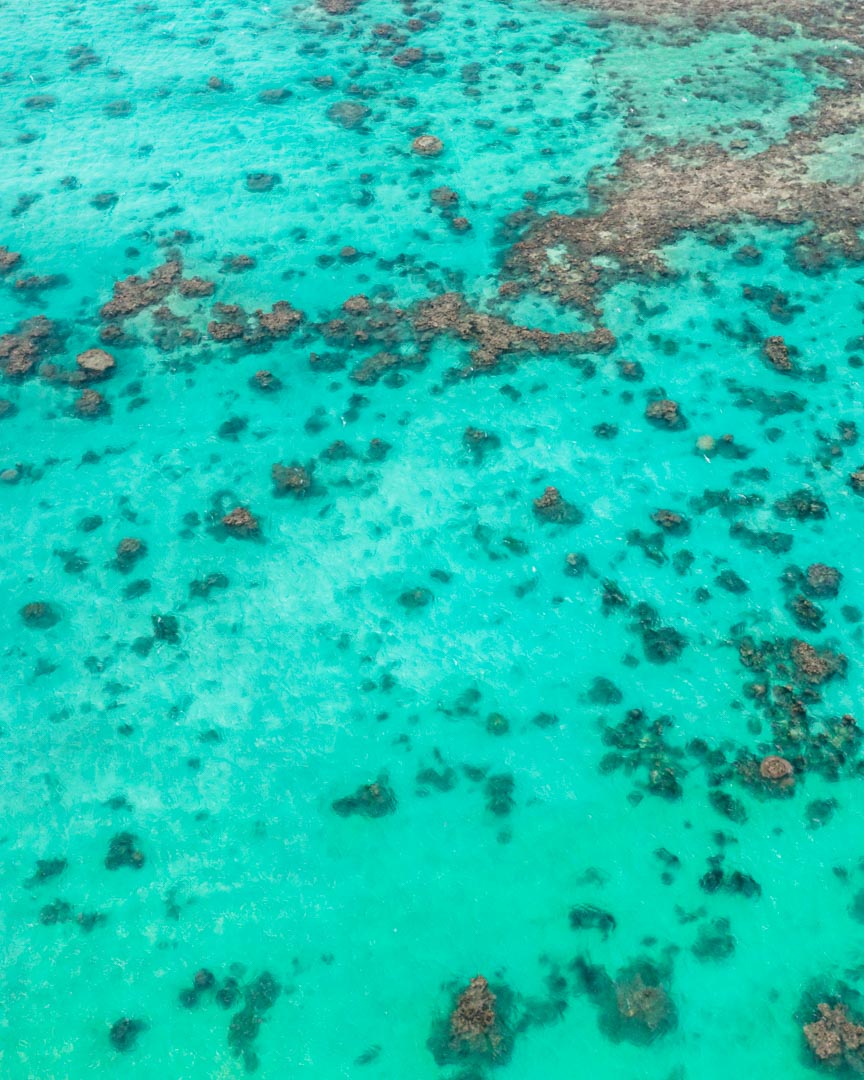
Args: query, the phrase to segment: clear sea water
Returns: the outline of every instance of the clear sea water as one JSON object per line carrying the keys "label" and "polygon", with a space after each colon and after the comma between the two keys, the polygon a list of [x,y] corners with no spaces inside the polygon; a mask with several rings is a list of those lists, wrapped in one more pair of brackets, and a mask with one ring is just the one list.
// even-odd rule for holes
{"label": "clear sea water", "polygon": [[[294,4],[6,0],[0,9],[0,241],[24,259],[0,289],[1,333],[40,313],[69,332],[55,363],[72,372],[77,354],[99,344],[100,311],[117,281],[160,265],[181,229],[184,273],[216,282],[214,300],[168,299],[205,337],[175,350],[158,348],[151,311],[129,320],[113,378],[98,385],[111,413],[90,421],[74,415],[75,388],[40,376],[2,382],[17,411],[0,421],[3,604],[0,608],[0,1075],[11,1080],[237,1077],[385,1080],[597,1078],[703,1080],[746,1074],[795,1078],[814,1074],[796,1016],[806,986],[838,978],[863,990],[861,925],[849,912],[863,883],[861,781],[804,773],[790,798],[762,799],[729,782],[748,819],[735,824],[711,807],[706,770],[683,758],[680,799],[660,799],[646,789],[647,770],[603,771],[604,731],[634,709],[671,718],[670,746],[700,738],[727,754],[772,752],[771,728],[749,697],[732,630],[832,644],[849,658],[847,676],[825,685],[812,722],[860,709],[863,501],[847,484],[858,450],[825,457],[839,422],[863,419],[855,340],[862,333],[861,268],[844,264],[806,275],[788,257],[800,229],[737,223],[724,239],[688,233],[663,252],[675,275],[656,281],[622,279],[602,295],[603,319],[618,341],[589,371],[564,356],[523,357],[477,378],[448,380],[470,346],[442,336],[424,367],[359,387],[348,372],[378,348],[333,346],[315,328],[359,292],[402,306],[453,288],[480,311],[493,302],[507,242],[503,223],[534,192],[541,213],[587,210],[587,180],[645,141],[747,140],[752,153],[782,137],[829,77],[812,62],[830,46],[794,36],[776,42],[736,31],[648,32],[532,0],[408,4],[371,0],[340,16]],[[615,974],[640,957],[665,962],[678,1025],[646,1046],[608,1038],[570,966],[579,955]],[[518,1023],[510,1059],[488,1066],[437,1065],[428,1040],[476,973],[512,990]],[[282,299],[306,313],[305,327],[264,354],[206,340],[212,301],[266,309]],[[201,968],[247,987],[267,971],[282,989],[239,1057],[228,1011],[206,990],[192,1009],[179,998]],[[650,663],[628,613],[603,614],[600,593],[607,578],[687,637],[677,662]],[[821,561],[844,575],[818,633],[795,627],[779,577]],[[763,497],[734,520],[793,537],[788,553],[745,547],[719,511],[692,508],[705,489]],[[514,321],[549,330],[580,330],[588,319],[530,293],[503,309]],[[706,892],[699,881],[718,853],[761,885],[759,897]],[[338,815],[332,804],[381,777],[396,793],[395,813]],[[793,380],[766,368],[758,342],[778,333],[823,380]],[[271,465],[317,462],[309,498],[274,498]],[[571,528],[538,521],[531,503],[552,484],[585,513]],[[824,520],[779,521],[772,503],[806,486],[827,502]],[[647,557],[631,535],[655,536],[658,507],[685,513],[692,529]],[[260,518],[260,540],[225,538],[207,516],[242,504]],[[689,427],[661,432],[643,417],[651,391],[679,401]],[[707,962],[692,950],[701,930],[727,918],[735,952]],[[422,65],[394,66],[392,41],[372,29],[388,22],[426,53]],[[801,410],[770,417],[745,403],[755,392],[799,394]],[[569,910],[585,903],[613,914],[615,930],[571,929]],[[131,832],[144,865],[105,866],[112,837]],[[456,233],[429,196],[446,184],[472,229]],[[732,434],[747,461],[696,452],[697,437]],[[369,108],[361,127],[334,124],[327,111],[346,100]],[[489,777],[513,778],[509,813],[489,809]],[[462,443],[469,424],[499,437],[480,462]],[[745,296],[747,284],[786,293],[788,316]],[[127,536],[146,543],[146,556],[122,573],[115,548]],[[123,1016],[143,1023],[132,1047],[116,1049],[109,1031]],[[26,625],[21,608],[44,600],[59,617],[52,627]],[[417,158],[410,144],[422,132],[444,141],[440,158]],[[66,276],[35,295],[13,286],[28,274]],[[177,640],[153,639],[154,615],[177,618]],[[815,828],[808,805],[836,798],[834,818]],[[241,275],[223,272],[223,258],[244,253],[257,265]],[[247,173],[279,174],[271,192],[247,191]],[[316,370],[308,357],[338,351],[348,367]],[[264,367],[283,384],[264,395],[249,380]],[[621,701],[597,703],[596,678],[616,685]],[[643,383],[622,381],[620,360],[643,364]],[[330,462],[321,453],[343,439],[357,456]],[[738,594],[715,584],[730,569],[750,587]],[[189,585],[214,573],[228,580],[197,597]],[[565,573],[568,552],[588,559],[582,576]],[[405,607],[401,595],[428,588],[427,606]],[[66,860],[61,873],[39,875],[37,860]],[[391,444],[383,461],[368,458],[371,438]],[[758,265],[734,257],[747,244],[762,252]],[[507,733],[486,730],[490,713],[507,717]],[[279,87],[291,92],[276,104],[258,96]]]}

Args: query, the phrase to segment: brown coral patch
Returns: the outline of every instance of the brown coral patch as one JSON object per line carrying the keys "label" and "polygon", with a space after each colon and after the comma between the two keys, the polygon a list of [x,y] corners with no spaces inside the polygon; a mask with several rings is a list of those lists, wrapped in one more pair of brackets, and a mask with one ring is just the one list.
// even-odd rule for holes
{"label": "brown coral patch", "polygon": [[761,761],[759,769],[762,778],[768,780],[782,782],[789,782],[794,776],[794,766],[786,759],[776,755],[769,755]]}
{"label": "brown coral patch", "polygon": [[363,0],[318,0],[319,7],[328,14],[336,15],[349,13],[355,9]]}
{"label": "brown coral patch", "polygon": [[819,1060],[837,1066],[847,1066],[855,1075],[864,1072],[864,1026],[849,1019],[847,1006],[841,1003],[834,1006],[821,1002],[817,1007],[818,1019],[803,1026],[803,1034],[810,1049]]}
{"label": "brown coral patch", "polygon": [[74,402],[74,412],[78,417],[86,419],[94,419],[106,415],[110,410],[109,404],[101,394],[91,389],[85,389]]}
{"label": "brown coral patch", "polygon": [[311,493],[313,483],[310,469],[296,463],[287,466],[280,463],[272,465],[271,474],[275,493],[281,495],[292,495],[302,497]]}
{"label": "brown coral patch", "polygon": [[105,350],[97,348],[91,348],[79,354],[75,360],[79,368],[89,379],[99,379],[108,377],[113,371],[116,366],[115,358]]}
{"label": "brown coral patch", "polygon": [[277,301],[270,312],[266,312],[260,309],[255,311],[255,316],[262,331],[272,338],[283,338],[288,336],[293,332],[303,319],[303,314],[285,301]]}
{"label": "brown coral patch", "polygon": [[178,290],[181,296],[189,298],[202,298],[211,296],[215,290],[215,284],[198,276],[187,279],[183,279],[179,284]]}
{"label": "brown coral patch", "polygon": [[795,667],[796,674],[802,682],[814,685],[823,683],[830,679],[833,675],[845,673],[846,665],[846,657],[827,648],[820,650],[802,640],[794,640],[791,649],[791,657]]}
{"label": "brown coral patch", "polygon": [[450,1018],[451,1038],[457,1043],[461,1041],[488,1043],[491,1047],[500,1037],[495,1035],[496,1015],[495,1007],[496,996],[489,987],[488,981],[481,974],[473,978],[460,996]]}
{"label": "brown coral patch", "polygon": [[420,344],[429,344],[439,335],[446,334],[477,345],[470,355],[468,374],[494,369],[505,355],[532,353],[537,354],[595,352],[610,348],[615,340],[610,331],[601,327],[586,333],[553,333],[514,324],[501,317],[478,312],[470,308],[462,295],[457,293],[445,293],[433,299],[418,303],[412,311],[413,324]]}
{"label": "brown coral patch", "polygon": [[615,985],[618,1012],[623,1020],[645,1028],[652,1034],[668,1025],[671,1012],[671,1004],[668,995],[662,986],[645,984],[641,974],[637,974],[631,979],[627,979]]}
{"label": "brown coral patch", "polygon": [[240,537],[256,535],[259,530],[259,522],[246,507],[236,507],[224,516],[221,520],[221,524],[231,533]]}
{"label": "brown coral patch", "polygon": [[100,314],[104,321],[114,321],[135,315],[162,302],[179,284],[182,274],[182,266],[178,260],[170,260],[154,269],[146,279],[134,275],[114,284],[113,299],[102,306]]}
{"label": "brown coral patch", "polygon": [[[553,213],[541,218],[528,209],[510,226],[526,230],[507,255],[504,276],[590,311],[596,311],[602,267],[612,260],[623,273],[668,273],[659,249],[685,231],[749,219],[780,224],[812,224],[812,230],[799,244],[799,258],[818,267],[831,258],[864,260],[864,248],[857,231],[864,222],[864,177],[844,183],[816,179],[808,166],[823,152],[827,136],[856,132],[860,125],[860,98],[864,83],[864,57],[850,53],[819,61],[843,86],[817,89],[817,104],[807,115],[797,118],[790,136],[761,152],[746,157],[714,143],[677,145],[650,152],[627,151],[619,158],[614,173],[591,185],[592,206],[588,212],[570,216]],[[712,0],[674,0],[652,4],[626,0],[589,0],[589,6],[641,22],[674,13],[689,19],[756,12],[756,5],[744,0],[723,3]],[[787,6],[776,0],[772,12],[797,20],[813,35],[864,44],[864,37],[850,1],[838,7],[801,0]]]}
{"label": "brown coral patch", "polygon": [[0,336],[0,364],[7,378],[20,379],[32,373],[36,366],[42,359],[59,351],[63,345],[64,336],[57,324],[40,315],[24,321],[14,331]]}
{"label": "brown coral patch", "polygon": [[20,265],[22,258],[20,254],[10,250],[4,246],[0,246],[0,276],[3,276]]}

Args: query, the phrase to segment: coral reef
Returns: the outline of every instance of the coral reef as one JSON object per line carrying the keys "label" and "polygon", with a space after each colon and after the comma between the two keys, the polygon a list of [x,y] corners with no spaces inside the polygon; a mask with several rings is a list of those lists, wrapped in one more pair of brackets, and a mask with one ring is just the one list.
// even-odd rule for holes
{"label": "coral reef", "polygon": [[369,818],[379,818],[394,813],[397,808],[396,795],[385,779],[381,778],[377,781],[362,785],[351,795],[337,799],[331,804],[334,811],[341,817],[357,815]]}
{"label": "coral reef", "polygon": [[855,1022],[849,1018],[847,1006],[839,1002],[833,1006],[823,1002],[817,1006],[818,1018],[804,1025],[803,1033],[807,1043],[814,1056],[820,1061],[827,1062],[835,1066],[844,1066],[856,1074],[864,1072],[864,1026]]}

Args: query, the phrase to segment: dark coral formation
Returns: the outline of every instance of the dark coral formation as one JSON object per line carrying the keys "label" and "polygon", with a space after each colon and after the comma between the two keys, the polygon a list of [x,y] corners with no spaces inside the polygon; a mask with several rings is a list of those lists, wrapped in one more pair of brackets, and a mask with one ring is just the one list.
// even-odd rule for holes
{"label": "dark coral formation", "polygon": [[614,1042],[627,1041],[640,1045],[649,1043],[673,1030],[677,1025],[677,1010],[667,988],[671,973],[668,964],[658,964],[649,960],[638,960],[626,966],[614,979],[601,967],[593,965],[580,956],[573,964],[578,988],[588,995],[598,1012],[598,1023],[604,1034]]}
{"label": "dark coral formation", "polygon": [[33,373],[41,361],[61,350],[66,336],[65,331],[57,324],[40,315],[25,321],[17,326],[15,330],[0,336],[0,366],[8,379],[20,379]]}
{"label": "dark coral formation", "polygon": [[311,493],[313,489],[312,473],[315,466],[306,467],[298,463],[287,465],[277,463],[272,466],[271,475],[275,494],[282,495],[292,495],[296,497],[302,497]]}
{"label": "dark coral formation", "polygon": [[511,1056],[515,1026],[512,1015],[514,994],[504,985],[491,985],[484,976],[478,975],[454,992],[454,1002],[448,1017],[435,1021],[428,1045],[439,1066],[469,1064],[477,1068],[506,1064]]}
{"label": "dark coral formation", "polygon": [[479,975],[471,980],[468,986],[460,996],[450,1018],[451,1037],[455,1044],[466,1042],[474,1049],[479,1044],[485,1053],[487,1048],[494,1055],[495,1047],[500,1038],[495,1031],[496,1024],[495,995],[491,990],[487,981],[483,976]]}
{"label": "dark coral formation", "polygon": [[652,721],[641,709],[631,709],[620,724],[603,727],[602,742],[611,749],[601,761],[601,771],[608,773],[621,769],[630,774],[636,773],[641,778],[640,783],[648,793],[669,800],[678,800],[683,794],[682,780],[686,774],[683,750],[667,742],[667,733],[673,726],[672,721],[667,715]]}
{"label": "dark coral formation", "polygon": [[161,303],[179,286],[182,275],[182,266],[178,260],[170,260],[154,269],[146,279],[135,275],[116,283],[113,290],[113,298],[101,307],[101,318],[107,322],[113,322],[130,317]]}
{"label": "dark coral formation", "polygon": [[115,567],[123,573],[129,573],[141,559],[145,558],[147,554],[147,545],[143,540],[133,537],[127,537],[118,542],[114,563]]}
{"label": "dark coral formation", "polygon": [[221,523],[228,532],[239,537],[246,537],[258,535],[259,530],[259,522],[248,508],[238,506],[222,517]]}
{"label": "dark coral formation", "polygon": [[116,1021],[112,1026],[109,1033],[110,1042],[113,1048],[120,1052],[127,1052],[134,1049],[140,1034],[147,1030],[148,1025],[140,1019],[125,1017]]}
{"label": "dark coral formation", "polygon": [[558,489],[553,486],[547,486],[542,494],[533,500],[533,508],[535,516],[542,522],[553,524],[576,525],[581,523],[584,519],[584,515],[576,506],[564,499]]}
{"label": "dark coral formation", "polygon": [[27,627],[34,629],[51,629],[60,619],[60,614],[53,605],[45,601],[34,601],[25,605],[20,611],[20,616]]}
{"label": "dark coral formation", "polygon": [[[817,106],[795,126],[786,139],[748,157],[714,143],[662,147],[647,153],[623,152],[613,177],[594,187],[594,205],[588,213],[569,216],[554,213],[535,219],[508,256],[507,270],[514,280],[527,282],[562,301],[596,311],[605,260],[610,259],[627,272],[668,272],[659,249],[684,231],[747,218],[789,224],[812,223],[812,230],[799,246],[802,257],[822,263],[833,257],[862,258],[864,250],[855,230],[864,222],[864,181],[856,179],[842,185],[808,177],[806,162],[816,158],[831,135],[853,131],[858,121],[857,104],[863,65],[860,56],[847,51],[842,60],[825,58],[823,63],[843,84],[831,89],[820,89]],[[792,4],[755,5],[751,0],[668,0],[643,4],[630,0],[590,0],[585,6],[597,8],[618,18],[647,23],[661,22],[671,15],[690,21],[735,20],[763,35],[767,29],[760,19],[770,7],[770,32],[785,35],[792,20],[816,36],[862,45],[864,38],[848,4],[828,5],[802,0]],[[564,248],[567,255],[550,259],[547,252]]]}
{"label": "dark coral formation", "polygon": [[229,1028],[228,1037],[229,1046],[234,1056],[242,1059],[247,1073],[257,1070],[259,1060],[253,1045],[258,1036],[265,1013],[273,1007],[282,992],[282,987],[272,974],[265,971],[243,989],[244,1007],[232,1017]]}
{"label": "dark coral formation", "polygon": [[459,293],[445,293],[433,299],[420,302],[414,310],[412,320],[421,345],[427,345],[436,337],[443,334],[450,335],[462,341],[471,342],[476,346],[469,357],[470,366],[466,373],[471,374],[495,368],[503,357],[527,353],[552,354],[558,353],[575,354],[603,351],[614,345],[614,336],[607,329],[599,329],[585,333],[552,333],[513,324],[502,318],[472,310]]}
{"label": "dark coral formation", "polygon": [[648,420],[658,428],[673,431],[680,431],[687,427],[687,422],[682,414],[678,403],[668,398],[661,398],[651,402],[646,406],[645,415]]}
{"label": "dark coral formation", "polygon": [[143,853],[137,847],[137,837],[133,834],[125,831],[115,835],[110,841],[108,853],[104,861],[107,870],[116,870],[122,867],[130,867],[134,869],[141,869],[146,861]]}
{"label": "dark coral formation", "polygon": [[604,940],[616,929],[617,922],[614,916],[609,912],[590,904],[581,904],[571,909],[569,916],[570,925],[573,930],[593,929],[598,930]]}
{"label": "dark coral formation", "polygon": [[25,888],[32,888],[56,877],[63,873],[66,869],[68,865],[68,861],[64,858],[37,859],[36,869],[33,875],[24,882]]}
{"label": "dark coral formation", "polygon": [[775,370],[782,373],[791,373],[794,369],[789,354],[789,350],[782,336],[771,336],[764,342],[764,352],[769,365]]}
{"label": "dark coral formation", "polygon": [[[705,399],[695,388],[681,392],[678,380],[669,375],[668,392],[686,394],[683,406],[648,376],[654,359],[648,350],[641,360],[613,358],[597,367],[589,357],[612,350],[617,343],[602,322],[606,286],[624,277],[670,275],[662,247],[688,230],[706,230],[719,223],[765,222],[799,226],[803,236],[789,251],[789,261],[810,274],[835,262],[864,259],[864,248],[857,230],[864,224],[864,185],[859,181],[819,181],[814,166],[832,134],[848,135],[858,126],[864,62],[843,48],[846,42],[864,45],[858,10],[845,0],[831,7],[806,0],[645,0],[586,0],[584,5],[620,19],[655,25],[672,15],[686,26],[745,26],[760,35],[784,33],[793,27],[837,42],[836,54],[808,60],[832,76],[832,85],[818,88],[812,112],[791,120],[787,137],[769,149],[745,154],[745,146],[665,144],[658,137],[623,153],[612,172],[592,177],[589,209],[573,214],[542,211],[547,194],[525,193],[525,208],[506,221],[496,241],[504,244],[497,297],[479,303],[467,274],[405,255],[388,262],[364,235],[331,235],[316,255],[319,268],[344,284],[344,293],[362,289],[330,312],[306,316],[287,301],[237,292],[245,307],[231,301],[212,303],[217,284],[205,277],[189,276],[177,251],[193,240],[180,229],[157,241],[166,261],[148,274],[130,276],[114,285],[113,296],[102,308],[98,340],[113,350],[92,347],[79,354],[72,371],[44,362],[62,350],[66,330],[39,315],[0,338],[0,364],[9,381],[37,374],[60,391],[82,391],[72,406],[66,401],[56,415],[95,418],[146,403],[143,377],[121,388],[118,374],[132,367],[138,346],[152,343],[161,352],[165,370],[190,381],[221,366],[233,372],[239,396],[255,392],[255,406],[235,404],[210,425],[219,440],[209,466],[228,475],[234,460],[265,435],[254,411],[282,416],[295,403],[292,353],[309,358],[303,378],[345,399],[310,409],[297,443],[286,433],[286,458],[271,468],[273,494],[288,497],[272,508],[284,521],[320,509],[321,521],[331,511],[330,499],[293,502],[324,491],[317,478],[323,476],[332,491],[372,491],[401,452],[400,433],[413,417],[406,411],[392,427],[381,402],[400,386],[429,387],[431,394],[445,395],[474,375],[509,376],[519,360],[554,357],[584,381],[596,375],[604,396],[633,406],[636,429],[678,434],[689,427],[686,414],[716,433],[676,439],[663,433],[654,438],[660,463],[668,446],[687,455],[686,467],[722,475],[714,487],[692,497],[671,487],[639,503],[638,516],[621,527],[621,547],[606,564],[585,527],[585,553],[555,546],[563,530],[531,526],[531,515],[542,526],[579,525],[584,514],[554,486],[542,487],[555,466],[526,464],[525,479],[501,497],[512,499],[519,519],[516,525],[483,522],[465,534],[491,560],[510,560],[513,595],[529,603],[584,604],[586,626],[599,610],[611,618],[627,615],[618,629],[631,635],[621,664],[627,668],[676,664],[688,646],[704,650],[713,602],[745,612],[720,646],[733,666],[736,654],[749,680],[731,705],[742,721],[739,736],[715,739],[713,731],[703,737],[668,717],[634,707],[610,723],[604,715],[597,718],[605,751],[600,767],[602,773],[622,773],[631,778],[630,804],[651,796],[674,802],[700,783],[696,795],[734,826],[743,827],[754,808],[749,800],[790,800],[755,809],[792,815],[800,828],[802,812],[794,803],[816,774],[828,781],[860,773],[861,732],[853,715],[832,715],[825,704],[846,672],[847,659],[825,633],[841,615],[851,626],[862,617],[852,605],[833,611],[843,581],[840,571],[822,562],[787,569],[780,580],[783,591],[771,640],[758,640],[756,604],[761,602],[757,561],[788,552],[793,544],[820,543],[830,526],[829,507],[839,474],[855,494],[864,494],[864,467],[856,468],[849,454],[858,437],[853,421],[833,419],[829,433],[818,433],[816,451],[795,448],[800,458],[784,452],[784,442],[800,419],[823,407],[817,398],[804,397],[827,372],[807,366],[803,336],[788,328],[805,308],[769,282],[744,286],[744,300],[754,319],[781,323],[787,337],[766,334],[765,324],[744,318],[740,327],[718,320],[717,329],[745,345],[747,362],[769,366],[758,378],[787,387],[777,375],[792,379],[800,394],[745,385],[730,375],[723,382],[733,407],[752,410],[739,436],[719,433],[725,418],[706,419]],[[568,735],[568,706],[555,695],[554,691],[520,716],[512,704],[513,739],[487,739],[484,763],[451,766],[436,748],[435,766],[416,769],[418,791],[432,802],[467,781],[485,804],[484,826],[503,826],[497,837],[507,839],[515,822],[517,782],[507,758],[523,735],[554,745]],[[397,23],[375,26],[361,44],[364,58],[338,92],[347,98],[330,104],[326,116],[343,130],[333,136],[359,148],[378,141],[383,107],[371,104],[383,91],[366,78],[366,59],[384,60],[387,77],[408,85],[437,74],[444,57],[409,37],[427,29],[437,12],[416,12],[409,2]],[[573,966],[575,988],[587,994],[597,1009],[601,1028],[611,1039],[645,1044],[673,1030],[677,1022],[670,963],[642,960],[627,966],[614,977],[581,957]],[[437,1061],[477,1075],[508,1058],[514,1032],[524,1030],[530,1009],[518,1024],[510,1024],[511,994],[479,975],[454,989],[453,1006],[429,1043]],[[472,215],[479,236],[482,207],[432,177],[456,183],[450,170],[459,149],[449,133],[447,149],[438,137],[426,134],[418,111],[415,126],[405,126],[392,156],[411,172],[421,196],[420,210],[440,235],[470,233]],[[181,1007],[240,1008],[230,1022],[229,1049],[252,1071],[259,1064],[254,1044],[264,1019],[283,989],[269,972],[246,985],[242,969],[220,981],[209,968],[200,968],[180,994]],[[425,628],[445,604],[448,583],[459,571],[443,558],[430,573],[428,566],[406,566],[403,586],[385,586],[391,609],[381,621],[388,634]],[[802,1030],[814,1058],[832,1068],[864,1072],[864,1027],[851,1018],[853,1007],[825,996]],[[487,470],[493,474],[518,445],[492,406],[486,413],[450,412],[449,443],[465,485],[479,475],[470,465],[488,459]],[[758,903],[762,888],[753,876],[734,865],[735,836],[716,832],[715,845],[728,854],[711,856],[699,882],[707,908],[717,901],[735,906],[743,899]],[[194,540],[205,521],[211,537],[261,539],[260,522],[235,494],[224,491],[215,496],[208,516],[194,512],[183,517],[181,539]],[[735,939],[728,918],[709,918],[704,906],[694,913],[678,913],[682,923],[697,923],[699,931],[687,938],[693,957],[701,963],[725,961],[735,953]],[[335,816],[377,819],[396,813],[398,799],[385,774],[330,804]],[[21,256],[0,247],[0,277],[13,303],[42,304],[42,293],[70,283],[63,275],[28,273],[18,277]],[[552,332],[519,323],[525,309],[514,303],[530,292],[579,308],[586,328],[576,332]],[[182,625],[177,615],[138,609],[132,612],[151,633],[134,643],[132,651],[178,662]],[[230,584],[226,575],[206,566],[189,571],[189,599],[178,602],[184,636],[197,615],[219,612],[215,597]],[[606,658],[595,669],[580,672],[574,697],[603,714],[631,699],[633,687],[621,673],[620,685],[596,671],[608,671]],[[617,931],[616,916],[602,906],[586,902],[574,905],[568,915],[575,939],[598,948]],[[604,460],[627,439],[628,423],[610,410],[589,418],[586,443],[578,452]],[[511,721],[471,689],[446,715],[497,737],[511,731]],[[80,550],[60,547],[54,552],[68,574],[79,574],[95,563],[92,534],[102,522],[92,515],[79,525]],[[738,544],[745,581],[731,565],[738,560],[716,554],[706,565],[701,541],[702,515],[710,515],[716,526]],[[111,840],[105,867],[141,869],[145,860],[133,832],[119,832]],[[358,653],[367,667],[363,691],[388,693],[400,687],[396,676],[358,641]],[[227,276],[254,270],[258,261],[251,255],[220,254],[219,299],[230,284],[252,286],[260,275],[250,273],[240,282]],[[761,466],[765,443],[785,465],[802,466],[792,491],[775,500],[787,488],[771,489],[772,471]],[[539,377],[532,387],[522,374],[511,385],[496,377],[489,385],[515,404],[550,388]],[[245,189],[259,197],[275,191],[279,200],[290,193],[276,172],[246,172]],[[20,610],[25,625],[46,630],[59,619],[59,607],[37,600]],[[148,552],[139,538],[121,539],[111,566],[127,574]],[[124,1017],[111,1028],[110,1042],[119,1050],[130,1050],[145,1023]],[[803,812],[805,824],[814,830],[829,822],[841,802],[815,798]],[[232,85],[216,74],[196,88],[213,108],[228,101]],[[656,852],[665,885],[688,872],[687,862],[663,847]],[[322,110],[337,77],[308,71],[302,93],[315,87],[315,108]],[[59,898],[41,909],[39,920],[46,926],[72,922],[75,908]],[[425,298],[400,305],[393,282],[402,274],[423,283]],[[38,860],[35,874],[24,883],[31,889],[64,872],[65,859]],[[271,111],[287,103],[295,91],[279,86],[258,92],[258,103]],[[769,264],[758,249],[748,243],[730,255],[738,267]],[[700,613],[687,624],[669,594],[674,587],[693,599]],[[4,483],[27,483],[42,466],[16,465],[0,475]],[[102,63],[87,46],[72,50],[67,58],[75,71]],[[480,95],[481,63],[463,69],[463,86],[469,99]],[[348,16],[360,0],[317,0],[327,15]],[[317,20],[325,29],[307,55],[322,56],[339,19]],[[362,174],[357,185],[357,206],[374,203],[373,174]],[[54,95],[37,94],[23,102],[29,113],[55,108]],[[549,554],[557,570],[553,589],[546,593],[542,572],[533,570]],[[82,197],[96,208],[109,210],[118,202],[115,193],[88,193]],[[335,621],[325,630],[348,657],[352,641]],[[119,99],[105,106],[106,115],[119,118],[131,115],[135,104]],[[131,580],[121,594],[128,601],[144,595],[152,583]],[[583,499],[577,472],[561,472],[563,489]],[[221,739],[214,727],[199,735],[201,755]],[[861,367],[862,341],[846,347],[849,368]],[[111,405],[91,384],[113,375]],[[446,350],[458,365],[437,376],[438,355]],[[24,214],[39,196],[24,193],[11,213]],[[849,908],[853,919],[864,918],[864,900],[856,893]],[[658,350],[672,356],[679,343],[653,336]],[[285,382],[249,354],[272,350],[267,362],[285,378]],[[810,547],[802,558],[832,557],[832,547]],[[94,674],[112,660],[90,655],[85,662]],[[518,792],[521,804],[533,798],[520,771]],[[82,466],[111,451],[101,446],[87,451]],[[85,930],[99,919],[98,913],[81,913],[77,918]],[[636,308],[640,324],[654,315],[640,298]],[[386,435],[395,445],[391,462],[384,463],[391,446],[382,438],[369,438],[374,430]],[[375,424],[350,436],[351,427],[360,417]],[[704,235],[719,247],[732,237],[706,231]],[[546,1013],[554,1019],[563,1007],[563,991]],[[78,430],[98,436],[114,428],[107,424]],[[359,1065],[375,1061],[380,1052],[374,1048],[356,1060]],[[274,249],[265,245],[258,254],[264,271]],[[291,264],[283,272],[283,281],[306,274]],[[359,40],[363,25],[348,18],[349,33]],[[413,737],[403,733],[397,744],[409,754]],[[79,181],[71,177],[61,182],[62,191],[75,191]],[[388,274],[386,284],[375,284],[371,267]],[[476,117],[478,130],[491,130],[496,122]],[[240,553],[243,558],[267,552],[249,545]],[[404,97],[398,108],[416,110],[418,101]],[[782,523],[783,532],[765,527],[772,515]],[[717,288],[706,276],[701,282],[707,297]],[[28,639],[29,644],[52,646],[50,637]],[[521,76],[525,65],[515,61],[506,69]],[[200,769],[205,757],[188,758],[190,769]],[[439,582],[439,601],[423,581]],[[695,531],[692,552],[679,542]],[[622,564],[629,559],[639,565],[632,577]],[[131,502],[123,511],[129,523],[136,521]],[[10,394],[23,396],[32,388],[11,386]],[[9,401],[0,414],[14,416],[15,403]],[[339,420],[349,433],[334,439]],[[236,471],[226,483],[246,484]],[[374,719],[382,723],[392,715],[383,709]],[[450,235],[457,248],[471,240]],[[477,509],[471,496],[462,504],[472,512]],[[366,831],[363,821],[342,827]],[[394,632],[394,607],[403,609]],[[742,549],[756,554],[745,566]],[[267,482],[259,462],[256,482]],[[487,429],[486,422],[502,431],[503,438]],[[92,323],[88,324],[86,343],[94,338]],[[816,488],[817,467],[825,498]],[[117,731],[128,736],[132,725],[123,725]],[[128,258],[133,261],[141,252],[129,248]],[[744,463],[753,454],[760,468]],[[271,200],[245,199],[265,207]],[[242,186],[246,165],[234,182]],[[377,537],[386,526],[376,523]],[[517,534],[524,527],[528,542]]]}
{"label": "dark coral formation", "polygon": [[394,813],[398,807],[395,793],[383,778],[377,781],[359,786],[354,794],[337,799],[332,804],[332,809],[341,817],[357,815],[369,818],[379,818]]}

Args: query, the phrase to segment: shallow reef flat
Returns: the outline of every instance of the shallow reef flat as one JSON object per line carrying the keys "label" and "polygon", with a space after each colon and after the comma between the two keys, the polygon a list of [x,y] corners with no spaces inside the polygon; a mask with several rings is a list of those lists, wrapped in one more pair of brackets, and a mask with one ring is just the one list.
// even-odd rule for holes
{"label": "shallow reef flat", "polygon": [[0,927],[3,931],[0,1075],[6,1080],[218,1077],[501,1080],[856,1076],[864,1070],[864,820],[862,739],[864,244],[864,36],[857,3],[750,0],[322,0],[301,4],[150,2],[28,5],[6,0],[0,18],[0,458],[4,602],[0,608]]}

